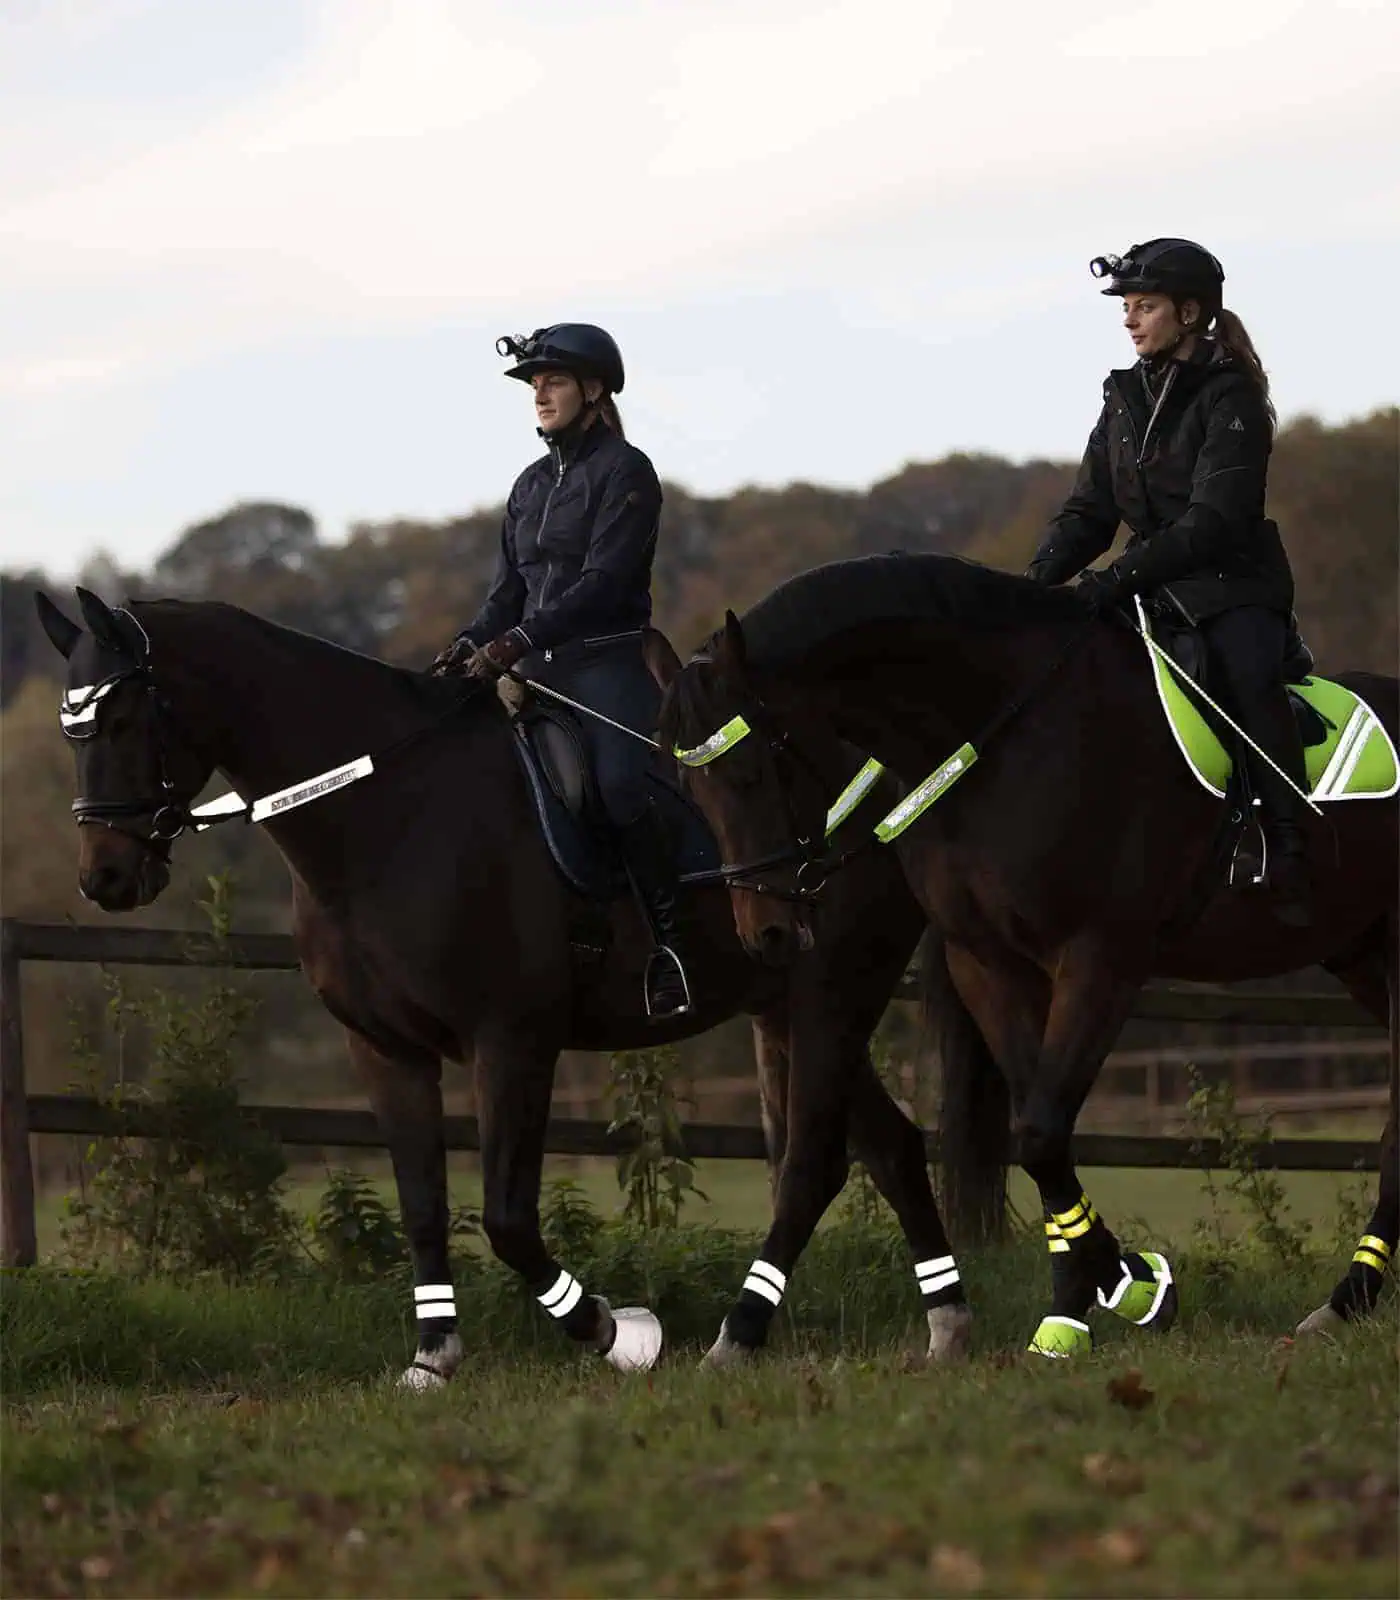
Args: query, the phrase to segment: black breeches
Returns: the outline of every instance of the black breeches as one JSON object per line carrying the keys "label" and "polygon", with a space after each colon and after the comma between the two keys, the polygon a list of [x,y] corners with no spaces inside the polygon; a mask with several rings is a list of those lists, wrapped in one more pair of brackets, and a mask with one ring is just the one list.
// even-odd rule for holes
{"label": "black breeches", "polygon": [[[545,683],[619,723],[649,737],[654,736],[661,694],[642,657],[640,641],[629,642],[600,649],[593,653],[543,664],[536,675]],[[647,776],[655,756],[646,745],[591,718],[579,716],[580,728],[587,742],[603,807],[612,824],[623,829],[637,820],[650,800]]]}
{"label": "black breeches", "polygon": [[[1229,609],[1201,623],[1209,653],[1209,685],[1212,696],[1301,788],[1307,789],[1303,748],[1282,678],[1284,655],[1289,636],[1289,620],[1281,613],[1263,607],[1248,606]],[[1294,819],[1303,815],[1303,803],[1265,762],[1247,751],[1246,764],[1255,790],[1268,817]]]}

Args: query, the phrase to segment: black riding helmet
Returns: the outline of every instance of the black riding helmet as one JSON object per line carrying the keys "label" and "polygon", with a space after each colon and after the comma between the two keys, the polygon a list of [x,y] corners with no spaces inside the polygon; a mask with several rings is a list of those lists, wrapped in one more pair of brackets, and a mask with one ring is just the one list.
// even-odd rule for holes
{"label": "black riding helmet", "polygon": [[517,364],[506,371],[506,376],[528,382],[538,372],[563,369],[578,378],[594,378],[601,382],[608,393],[617,394],[623,390],[625,374],[621,354],[614,339],[602,328],[590,324],[562,323],[538,329],[526,336],[502,336],[496,343],[498,355],[516,358]]}
{"label": "black riding helmet", "polygon": [[1115,297],[1133,293],[1162,293],[1177,299],[1196,299],[1209,314],[1218,310],[1221,304],[1224,273],[1219,260],[1195,242],[1178,238],[1161,238],[1132,246],[1125,256],[1098,256],[1091,261],[1090,270],[1095,277],[1112,279],[1102,294]]}

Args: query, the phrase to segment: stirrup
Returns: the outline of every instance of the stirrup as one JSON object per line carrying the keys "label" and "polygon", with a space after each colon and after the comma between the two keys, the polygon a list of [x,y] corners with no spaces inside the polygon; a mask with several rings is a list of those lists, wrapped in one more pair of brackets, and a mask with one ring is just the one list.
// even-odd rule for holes
{"label": "stirrup", "polygon": [[[685,1015],[691,1011],[693,1003],[687,975],[684,966],[676,952],[668,945],[660,944],[653,951],[648,960],[644,975],[644,1002],[648,1018],[664,1020]],[[667,960],[680,979],[684,999],[681,1004],[659,1014],[653,1009],[653,978],[659,975],[658,964]]]}

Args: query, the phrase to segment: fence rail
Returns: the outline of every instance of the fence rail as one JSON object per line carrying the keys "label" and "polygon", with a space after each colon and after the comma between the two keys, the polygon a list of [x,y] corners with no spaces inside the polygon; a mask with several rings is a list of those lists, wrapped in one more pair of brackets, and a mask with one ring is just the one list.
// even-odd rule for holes
{"label": "fence rail", "polygon": [[[296,970],[299,964],[292,938],[281,934],[235,934],[223,942],[172,930],[81,927],[0,919],[0,1210],[5,1265],[24,1266],[36,1261],[35,1200],[29,1136],[36,1133],[94,1136],[123,1132],[136,1136],[155,1128],[157,1112],[135,1104],[118,1112],[89,1097],[27,1094],[20,978],[23,961],[217,967],[257,970]],[[1276,995],[1199,987],[1144,990],[1133,1016],[1160,1021],[1377,1028],[1375,1020],[1346,997],[1331,995]],[[287,1144],[322,1147],[384,1148],[378,1125],[370,1112],[328,1108],[253,1106],[244,1112]],[[1077,1135],[1076,1158],[1084,1166],[1167,1168],[1219,1166],[1222,1154],[1216,1142],[1117,1134]],[[1269,1159],[1279,1170],[1341,1172],[1379,1170],[1379,1151],[1374,1141],[1289,1138],[1271,1145]],[[762,1131],[753,1127],[692,1124],[683,1129],[686,1150],[695,1159],[764,1159]],[[625,1146],[600,1121],[557,1120],[550,1122],[546,1148],[553,1155],[614,1155]],[[446,1118],[447,1148],[462,1151],[479,1150],[479,1127],[474,1117]],[[903,999],[917,997],[917,979],[906,977],[898,992]],[[930,1156],[937,1153],[937,1134],[926,1135]]]}

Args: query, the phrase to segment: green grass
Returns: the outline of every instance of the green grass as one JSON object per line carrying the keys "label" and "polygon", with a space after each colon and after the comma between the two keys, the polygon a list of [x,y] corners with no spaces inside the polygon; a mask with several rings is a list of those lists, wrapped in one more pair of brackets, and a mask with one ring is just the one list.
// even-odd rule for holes
{"label": "green grass", "polygon": [[[1080,1172],[1087,1191],[1110,1224],[1134,1238],[1183,1239],[1210,1214],[1211,1204],[1200,1173],[1192,1170],[1085,1169]],[[699,1164],[696,1181],[708,1197],[687,1202],[686,1220],[727,1228],[763,1229],[772,1211],[767,1169],[761,1162],[717,1161]],[[1339,1195],[1361,1189],[1373,1195],[1376,1177],[1318,1173],[1283,1173],[1279,1175],[1294,1216],[1324,1230],[1336,1215]],[[568,1175],[580,1183],[592,1205],[605,1216],[620,1214],[621,1202],[612,1161],[599,1158],[553,1158],[546,1161],[546,1177]],[[40,1259],[48,1259],[58,1247],[64,1195],[54,1192],[40,1198],[37,1213]],[[481,1191],[479,1166],[474,1158],[454,1157],[451,1184],[453,1205],[479,1204]],[[300,1167],[287,1186],[292,1206],[304,1213],[314,1209],[324,1186],[324,1173]],[[386,1157],[356,1160],[357,1168],[373,1176],[386,1202],[398,1207]],[[1010,1180],[1011,1200],[1024,1217],[1039,1212],[1032,1185],[1016,1170]],[[1238,1208],[1225,1207],[1226,1215],[1238,1219]]]}
{"label": "green grass", "polygon": [[45,1270],[7,1277],[0,1300],[3,1591],[8,1595],[613,1595],[872,1594],[1395,1595],[1396,1302],[1337,1344],[1280,1345],[1277,1337],[1330,1288],[1337,1263],[1304,1255],[1284,1266],[1243,1251],[1213,1262],[1179,1258],[1184,1319],[1171,1334],[1150,1336],[1103,1317],[1101,1351],[1079,1364],[1031,1365],[1017,1354],[1044,1304],[1045,1255],[1029,1244],[971,1255],[964,1266],[979,1320],[974,1360],[959,1370],[920,1368],[921,1322],[902,1244],[879,1224],[827,1228],[795,1278],[768,1357],[740,1375],[700,1373],[694,1365],[751,1253],[753,1238],[690,1227],[650,1237],[611,1227],[575,1271],[618,1302],[645,1297],[664,1316],[670,1345],[656,1372],[624,1379],[595,1358],[576,1356],[496,1264],[464,1256],[456,1276],[469,1361],[446,1394],[405,1396],[390,1385],[412,1346],[405,1284],[335,1287],[313,1277],[244,1287],[126,1280]]}

